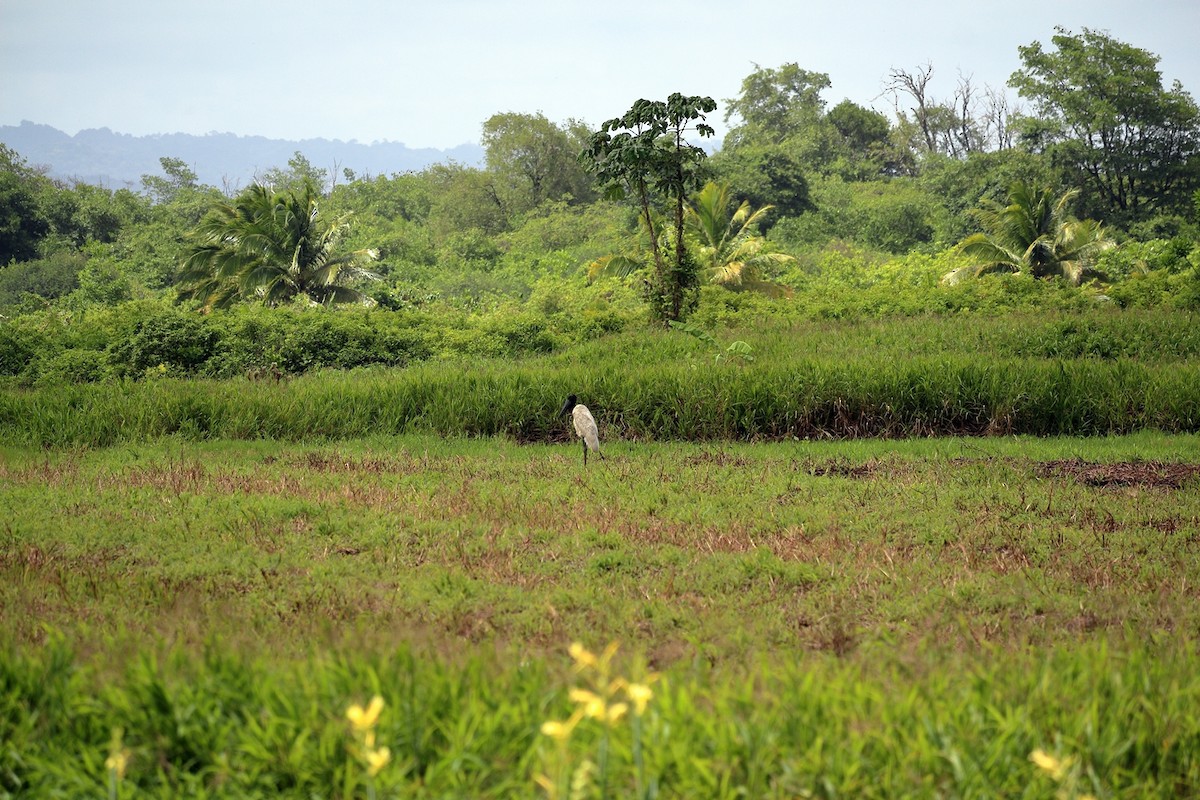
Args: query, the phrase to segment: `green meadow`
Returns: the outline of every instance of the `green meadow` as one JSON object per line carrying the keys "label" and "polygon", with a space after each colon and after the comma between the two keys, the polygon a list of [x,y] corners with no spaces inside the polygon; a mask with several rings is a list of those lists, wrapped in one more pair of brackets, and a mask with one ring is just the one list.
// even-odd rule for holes
{"label": "green meadow", "polygon": [[[275,380],[175,378],[7,390],[0,396],[0,603],[5,621],[0,669],[0,792],[11,797],[1085,797],[1188,797],[1200,792],[1200,603],[1199,391],[1189,316],[1084,315],[795,323],[716,329],[715,344],[677,331],[620,334],[514,363],[441,361],[400,369],[329,371]],[[578,444],[556,412],[566,391],[577,391],[599,419],[606,458],[583,465]],[[1061,352],[1031,352],[1053,329]],[[753,342],[740,356],[726,345]]]}
{"label": "green meadow", "polygon": [[[285,167],[264,165],[248,187],[204,185],[181,153],[160,153],[161,172],[115,190],[61,177],[0,144],[0,800],[68,798],[695,800],[914,798],[1101,800],[1200,797],[1200,105],[1149,51],[1087,27],[1017,48],[1009,95],[946,70],[895,65],[882,81],[895,115],[822,95],[838,83],[811,64],[755,65],[732,100],[675,92],[602,123],[505,110],[483,121],[479,165],[450,161],[391,175],[325,167],[298,149]],[[561,407],[572,393],[595,415],[605,457],[587,459]],[[686,8],[662,18],[681,32]],[[702,148],[722,116],[729,131]]]}

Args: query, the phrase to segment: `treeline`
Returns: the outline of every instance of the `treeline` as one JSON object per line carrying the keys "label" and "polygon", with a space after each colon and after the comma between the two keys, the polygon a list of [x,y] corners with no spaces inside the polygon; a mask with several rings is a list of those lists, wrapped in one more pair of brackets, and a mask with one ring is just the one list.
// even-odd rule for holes
{"label": "treeline", "polygon": [[[268,335],[257,350],[199,370],[218,377],[273,363],[290,371],[365,363],[401,364],[438,354],[515,354],[546,349],[645,319],[655,245],[675,248],[696,277],[685,312],[725,295],[757,294],[787,315],[817,318],[996,310],[1038,302],[1196,308],[1200,294],[1200,109],[1181,85],[1164,86],[1155,55],[1086,28],[1020,48],[1022,65],[1009,82],[1020,98],[963,80],[937,94],[934,68],[893,69],[887,83],[897,111],[892,118],[848,100],[829,106],[830,76],[791,64],[754,70],[720,110],[732,126],[719,151],[697,163],[682,229],[671,228],[669,199],[651,191],[643,207],[599,189],[595,164],[580,159],[596,132],[582,121],[554,122],[539,114],[499,113],[482,124],[485,167],[441,163],[418,172],[388,175],[331,174],[297,152],[287,165],[262,174],[261,192],[230,197],[204,184],[180,158],[163,157],[161,175],[145,175],[139,192],[54,182],[9,149],[0,150],[0,303],[4,372],[29,382],[127,377],[155,365],[132,355],[125,364],[108,339],[134,339],[152,316],[201,331],[232,353],[247,317],[196,319],[193,312],[228,305],[269,305],[282,316],[267,329],[316,324],[300,307],[342,299],[419,317],[374,315],[322,325],[372,330],[371,358],[324,357],[320,346],[293,332]],[[267,258],[240,245],[256,236],[271,238],[278,253],[304,254],[309,262]],[[92,352],[70,368],[47,364],[67,350]],[[411,348],[388,340],[394,330],[422,331]],[[486,343],[448,344],[459,330]],[[185,355],[160,360],[192,374]],[[1056,288],[1037,287],[1021,278],[1048,279]],[[291,355],[300,345],[315,348],[310,358]],[[220,227],[242,219],[241,231]],[[696,294],[702,284],[722,289]]]}

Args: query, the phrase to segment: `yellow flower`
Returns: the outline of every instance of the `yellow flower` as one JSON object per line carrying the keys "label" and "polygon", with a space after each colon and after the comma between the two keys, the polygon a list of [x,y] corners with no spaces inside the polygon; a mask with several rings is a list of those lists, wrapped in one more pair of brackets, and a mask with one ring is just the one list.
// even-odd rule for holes
{"label": "yellow flower", "polygon": [[1032,762],[1050,775],[1057,781],[1062,781],[1073,763],[1071,758],[1060,759],[1050,755],[1040,748],[1033,751],[1029,757]]}
{"label": "yellow flower", "polygon": [[644,713],[648,703],[653,696],[653,692],[648,685],[640,683],[631,683],[626,688],[626,694],[632,703],[636,714],[640,716]]}
{"label": "yellow flower", "polygon": [[106,768],[115,774],[118,780],[123,780],[128,765],[129,757],[129,751],[125,749],[121,749],[114,752],[106,759],[105,764]]}
{"label": "yellow flower", "polygon": [[391,756],[389,748],[385,747],[367,750],[365,754],[369,775],[374,777],[390,762]]}
{"label": "yellow flower", "polygon": [[583,710],[577,709],[567,721],[561,722],[553,720],[546,721],[541,727],[542,734],[560,741],[565,741],[571,734],[583,716]]}
{"label": "yellow flower", "polygon": [[628,709],[627,703],[616,703],[606,708],[606,717],[602,720],[611,724],[616,723],[624,716]]}
{"label": "yellow flower", "polygon": [[569,653],[576,663],[576,668],[580,670],[589,667],[594,667],[597,663],[597,659],[595,655],[588,650],[579,642],[573,642],[569,647]]}
{"label": "yellow flower", "polygon": [[543,723],[541,727],[541,733],[558,741],[564,741],[570,736],[573,726],[565,722],[551,720]]}
{"label": "yellow flower", "polygon": [[606,705],[604,699],[589,690],[574,688],[569,691],[570,699],[581,706],[583,714],[589,718],[604,720]]}
{"label": "yellow flower", "polygon": [[376,694],[366,709],[357,704],[352,705],[347,709],[346,716],[357,732],[365,732],[371,730],[378,720],[384,704],[383,698]]}

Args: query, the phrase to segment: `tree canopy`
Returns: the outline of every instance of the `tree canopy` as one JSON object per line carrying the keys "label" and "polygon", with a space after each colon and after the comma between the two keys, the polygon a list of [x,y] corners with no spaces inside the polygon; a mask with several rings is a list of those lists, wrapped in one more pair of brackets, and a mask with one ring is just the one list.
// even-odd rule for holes
{"label": "tree canopy", "polygon": [[345,216],[328,222],[320,217],[316,186],[306,181],[299,190],[288,189],[275,191],[259,184],[250,186],[231,203],[216,204],[191,234],[192,241],[179,277],[181,299],[197,299],[207,308],[224,307],[240,299],[258,299],[267,305],[279,305],[301,295],[319,304],[364,301],[365,295],[351,284],[356,280],[375,277],[364,265],[377,257],[377,253],[365,250],[346,252],[339,246],[349,224]]}
{"label": "tree canopy", "polygon": [[[687,140],[690,131],[702,137],[712,137],[715,131],[703,120],[717,107],[713,98],[672,93],[665,102],[640,99],[623,116],[606,121],[590,138],[580,158],[611,198],[633,194],[650,239],[656,278],[650,289],[653,314],[665,322],[682,319],[687,310],[690,295],[697,285],[696,265],[691,262],[684,239],[686,197],[703,182],[701,164],[706,156],[705,150]],[[672,211],[673,227],[669,240],[673,246],[670,255],[664,255],[652,205],[659,200],[666,202]]]}
{"label": "tree canopy", "polygon": [[1087,191],[1089,212],[1106,212],[1125,222],[1142,219],[1156,212],[1180,212],[1189,205],[1191,194],[1200,184],[1200,108],[1176,80],[1170,89],[1163,88],[1158,56],[1086,27],[1077,35],[1059,27],[1053,41],[1056,50],[1047,50],[1039,41],[1018,49],[1024,66],[1012,75],[1009,84],[1034,103],[1038,116],[1026,119],[1023,132],[1030,146],[1045,149],[1066,174],[1069,183]]}

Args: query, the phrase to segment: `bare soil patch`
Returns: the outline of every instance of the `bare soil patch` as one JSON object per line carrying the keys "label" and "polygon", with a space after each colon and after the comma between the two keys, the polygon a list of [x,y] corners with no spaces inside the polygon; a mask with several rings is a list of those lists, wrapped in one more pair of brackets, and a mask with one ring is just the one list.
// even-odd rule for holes
{"label": "bare soil patch", "polygon": [[1192,481],[1200,474],[1200,464],[1139,461],[1105,463],[1085,461],[1081,459],[1067,459],[1039,463],[1036,470],[1041,477],[1067,477],[1089,486],[1107,487],[1112,486],[1139,486],[1178,489]]}

